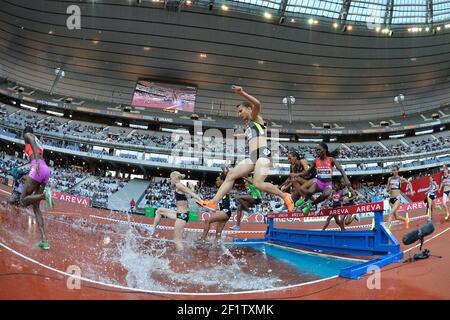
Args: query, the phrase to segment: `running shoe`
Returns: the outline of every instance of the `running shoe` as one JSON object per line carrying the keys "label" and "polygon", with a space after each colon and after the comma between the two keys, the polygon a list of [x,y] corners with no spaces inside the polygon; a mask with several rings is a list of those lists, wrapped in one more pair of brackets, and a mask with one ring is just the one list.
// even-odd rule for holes
{"label": "running shoe", "polygon": [[216,211],[218,208],[217,204],[214,203],[210,200],[197,200],[196,202],[201,206],[207,209],[209,209],[213,211]]}
{"label": "running shoe", "polygon": [[156,229],[152,226],[145,226],[144,224],[143,229],[147,231],[150,236],[154,234],[155,230]]}
{"label": "running shoe", "polygon": [[311,201],[308,201],[305,207],[302,211],[306,214],[310,212],[310,211],[314,206]]}
{"label": "running shoe", "polygon": [[288,212],[290,212],[294,211],[294,207],[295,207],[294,203],[290,194],[286,194],[285,198],[284,199],[284,203],[286,206],[288,210]]}
{"label": "running shoe", "polygon": [[231,227],[230,226],[230,230],[240,230],[240,226],[236,225],[235,225]]}
{"label": "running shoe", "polygon": [[49,243],[47,242],[38,242],[36,245],[37,247],[42,249],[45,250],[49,250],[50,248]]}
{"label": "running shoe", "polygon": [[53,208],[54,206],[53,198],[52,197],[52,193],[50,188],[47,188],[45,192],[45,198],[46,204],[46,208]]}
{"label": "running shoe", "polygon": [[295,202],[295,206],[298,207],[299,207],[305,203],[305,198],[301,198]]}
{"label": "running shoe", "polygon": [[355,214],[355,220],[359,222],[360,220],[360,218],[358,214]]}

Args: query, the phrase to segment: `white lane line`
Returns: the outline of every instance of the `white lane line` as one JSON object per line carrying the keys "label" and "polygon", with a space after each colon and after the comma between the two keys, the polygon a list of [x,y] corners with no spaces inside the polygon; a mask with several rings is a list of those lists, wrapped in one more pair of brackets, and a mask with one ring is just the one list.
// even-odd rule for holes
{"label": "white lane line", "polygon": [[208,293],[186,292],[176,292],[154,291],[134,288],[118,285],[111,284],[93,280],[86,278],[73,275],[60,270],[49,266],[39,262],[29,257],[18,252],[1,242],[0,241],[0,246],[14,254],[28,261],[41,267],[52,271],[62,275],[90,283],[100,285],[117,289],[131,291],[137,293],[146,293],[162,295],[166,295],[181,296],[185,295],[194,296],[208,296],[231,295],[235,295],[250,294],[271,292],[282,291],[290,289],[327,281],[333,279],[338,278],[338,276],[333,276],[326,278],[308,282],[276,288],[232,292]]}

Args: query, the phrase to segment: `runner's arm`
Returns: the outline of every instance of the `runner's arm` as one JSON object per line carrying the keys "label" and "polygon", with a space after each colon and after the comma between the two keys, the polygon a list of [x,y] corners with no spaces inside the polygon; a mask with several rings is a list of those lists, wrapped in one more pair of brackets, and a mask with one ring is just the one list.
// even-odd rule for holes
{"label": "runner's arm", "polygon": [[235,93],[239,95],[248,101],[253,105],[252,112],[252,120],[257,120],[261,110],[261,104],[259,100],[244,91],[242,87],[233,85],[232,89]]}
{"label": "runner's arm", "polygon": [[332,158],[331,157],[331,161],[337,169],[342,175],[343,178],[345,182],[347,187],[352,190],[351,191],[353,194],[354,192],[354,191],[351,185],[350,180],[349,180],[345,171],[336,159]]}
{"label": "runner's arm", "polygon": [[179,182],[175,185],[177,189],[182,191],[188,194],[193,197],[193,198],[197,200],[201,200],[201,197],[197,195],[194,191],[180,182]]}
{"label": "runner's arm", "polygon": [[311,166],[306,172],[300,173],[299,172],[298,176],[301,177],[309,176],[313,170],[314,170],[316,165],[315,166],[315,162],[313,162]]}
{"label": "runner's arm", "polygon": [[411,191],[411,193],[413,196],[415,192],[414,192],[411,182],[406,179],[403,177],[401,177],[401,180],[406,183],[407,183],[408,186],[410,191]]}

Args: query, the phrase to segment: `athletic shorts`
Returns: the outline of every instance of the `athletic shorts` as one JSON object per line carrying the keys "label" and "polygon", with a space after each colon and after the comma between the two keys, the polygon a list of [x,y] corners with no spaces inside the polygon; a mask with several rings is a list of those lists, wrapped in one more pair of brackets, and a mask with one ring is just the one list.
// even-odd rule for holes
{"label": "athletic shorts", "polygon": [[270,160],[271,158],[271,150],[266,147],[261,147],[256,150],[252,152],[251,151],[250,158],[253,164],[255,164],[259,158],[266,158]]}
{"label": "athletic shorts", "polygon": [[432,194],[428,194],[424,200],[424,203],[427,203],[428,202],[428,198],[432,200],[435,200],[436,199],[436,195],[434,193]]}
{"label": "athletic shorts", "polygon": [[450,196],[450,190],[448,190],[446,191],[443,192],[448,196]]}
{"label": "athletic shorts", "polygon": [[189,220],[189,215],[186,211],[185,213],[177,213],[177,219],[179,219],[185,221],[187,223]]}
{"label": "athletic shorts", "polygon": [[[35,159],[31,161],[31,170],[29,174],[30,178],[34,180],[36,182],[40,184],[45,183],[45,184],[49,182],[50,176],[50,169],[47,165],[43,159],[41,159],[35,160]],[[37,161],[39,161],[40,165],[40,173],[38,176],[37,169]]]}
{"label": "athletic shorts", "polygon": [[220,204],[219,203],[219,207],[220,211],[225,213],[229,218],[231,217],[232,213],[229,206],[224,206]]}
{"label": "athletic shorts", "polygon": [[389,199],[390,204],[394,205],[398,200],[398,198],[394,197]]}
{"label": "athletic shorts", "polygon": [[331,188],[332,186],[332,181],[323,181],[317,178],[315,182],[319,190],[319,191],[323,191],[327,188]]}

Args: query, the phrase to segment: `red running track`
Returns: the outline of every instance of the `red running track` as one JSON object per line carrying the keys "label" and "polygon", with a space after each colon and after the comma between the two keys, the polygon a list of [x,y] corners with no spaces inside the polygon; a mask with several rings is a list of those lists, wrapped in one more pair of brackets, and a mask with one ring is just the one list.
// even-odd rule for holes
{"label": "red running track", "polygon": [[[8,188],[0,187],[0,290],[0,299],[306,299],[450,299],[449,253],[450,223],[443,221],[443,213],[436,213],[434,219],[436,230],[429,238],[425,246],[434,255],[428,259],[411,263],[392,264],[381,270],[381,289],[367,289],[367,276],[360,280],[352,280],[336,277],[321,279],[298,274],[286,264],[266,258],[254,251],[233,249],[232,255],[237,259],[244,259],[246,264],[241,266],[242,282],[265,282],[279,279],[273,286],[280,289],[239,288],[240,293],[219,280],[228,275],[211,273],[217,263],[232,269],[233,261],[220,250],[209,247],[205,248],[188,245],[189,258],[175,255],[172,243],[152,241],[137,227],[131,232],[125,215],[96,209],[84,208],[58,201],[54,209],[45,213],[46,224],[52,248],[49,252],[39,250],[33,246],[39,237],[31,210],[12,207],[5,204]],[[154,251],[150,255],[159,255],[157,260],[151,260],[153,269],[168,268],[174,271],[174,278],[167,278],[167,273],[153,272],[152,282],[142,284],[136,283],[146,275],[139,272],[146,271],[146,260],[135,256],[136,250],[146,255],[149,248]],[[241,232],[227,235],[231,237],[261,237],[265,229],[265,224],[244,224]],[[423,211],[409,213],[413,220],[406,231],[401,224],[394,227],[394,235],[399,239],[407,232],[412,230],[424,223]],[[82,271],[80,289],[69,289],[67,285],[68,278],[67,267],[80,264]],[[187,227],[191,230],[187,232],[187,244],[197,237],[202,224],[190,222]],[[286,228],[321,228],[323,223],[283,224]],[[179,293],[152,285],[169,281],[171,286],[193,294]],[[159,239],[172,239],[171,229],[158,232]],[[130,220],[137,223],[151,223],[150,219],[134,215]],[[417,250],[402,246],[406,258]],[[212,277],[207,285],[198,282],[205,276]],[[162,226],[173,226],[173,221],[163,221]],[[360,224],[371,224],[371,219],[365,219]],[[138,268],[132,272],[123,266],[133,268],[138,264]],[[138,292],[138,287],[147,292]]]}

